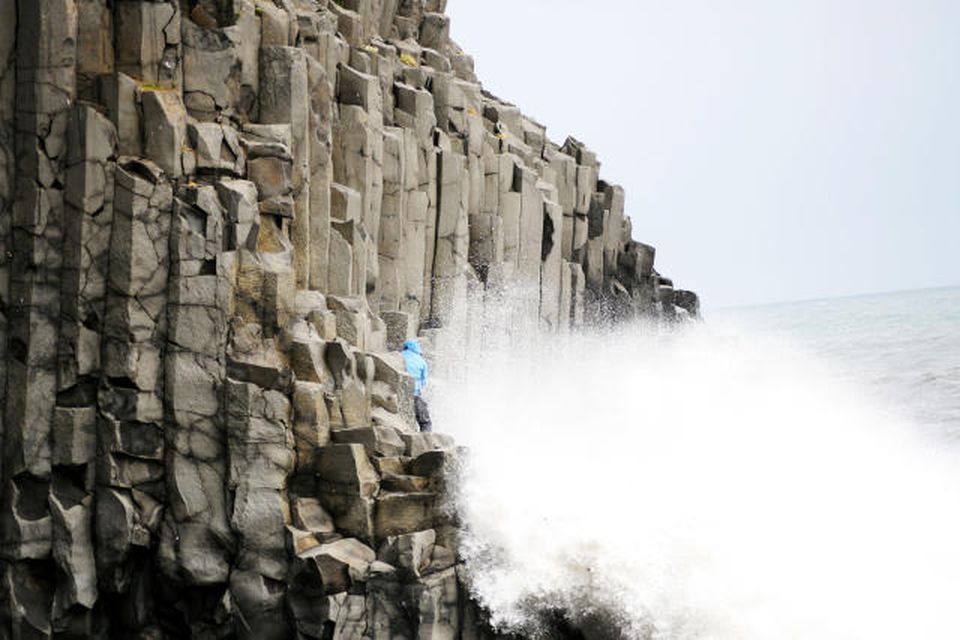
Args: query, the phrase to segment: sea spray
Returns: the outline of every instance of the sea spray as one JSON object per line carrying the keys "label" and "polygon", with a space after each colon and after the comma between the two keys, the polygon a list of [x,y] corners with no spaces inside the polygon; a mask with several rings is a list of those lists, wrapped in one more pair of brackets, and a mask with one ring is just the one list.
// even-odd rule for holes
{"label": "sea spray", "polygon": [[541,622],[557,609],[590,637],[673,639],[746,639],[957,638],[960,632],[960,462],[953,452],[918,435],[906,422],[866,404],[857,390],[839,382],[825,365],[788,346],[698,324],[675,330],[639,325],[601,332],[549,336],[520,321],[506,305],[494,313],[472,313],[459,334],[447,332],[435,347],[435,374],[431,393],[436,425],[470,448],[468,469],[461,481],[459,506],[464,528],[462,548],[474,594],[502,630],[548,636]]}

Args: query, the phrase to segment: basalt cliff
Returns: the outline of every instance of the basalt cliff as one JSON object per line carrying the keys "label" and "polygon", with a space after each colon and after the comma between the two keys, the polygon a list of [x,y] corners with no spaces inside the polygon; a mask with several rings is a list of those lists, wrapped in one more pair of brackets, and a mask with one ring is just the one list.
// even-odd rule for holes
{"label": "basalt cliff", "polygon": [[451,40],[442,0],[0,0],[0,425],[0,638],[178,638],[423,639],[496,637],[469,596],[469,572],[458,561],[456,512],[445,499],[462,454],[448,436],[418,433],[413,417],[412,388],[396,348],[411,336],[429,342],[450,324],[468,296],[515,306],[544,331],[568,332],[588,323],[697,315],[698,301],[655,272],[653,248],[633,240],[621,187],[601,181],[596,155],[572,137],[559,146],[516,107],[483,91],[470,58]]}

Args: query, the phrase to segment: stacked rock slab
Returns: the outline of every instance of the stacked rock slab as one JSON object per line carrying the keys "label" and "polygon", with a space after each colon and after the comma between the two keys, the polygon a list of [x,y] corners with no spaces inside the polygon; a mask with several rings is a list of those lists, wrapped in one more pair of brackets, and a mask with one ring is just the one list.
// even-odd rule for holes
{"label": "stacked rock slab", "polygon": [[0,468],[0,638],[493,638],[467,594],[457,556],[457,524],[446,504],[450,474],[460,457],[449,437],[417,433],[412,407],[413,384],[397,351],[404,340],[454,323],[471,290],[551,332],[631,317],[697,316],[699,301],[654,270],[654,249],[633,240],[622,188],[602,182],[597,156],[573,137],[555,145],[541,125],[481,88],[469,57],[452,42],[442,0],[5,0],[0,6],[0,392],[3,447]]}

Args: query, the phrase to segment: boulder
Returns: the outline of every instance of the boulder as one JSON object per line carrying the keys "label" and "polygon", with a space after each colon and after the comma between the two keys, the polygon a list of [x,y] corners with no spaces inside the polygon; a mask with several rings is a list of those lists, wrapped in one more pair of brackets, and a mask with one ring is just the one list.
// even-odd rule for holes
{"label": "boulder", "polygon": [[[292,526],[286,525],[288,552],[292,552],[294,555],[299,556],[320,545],[317,535]],[[337,534],[333,534],[326,542],[340,538]]]}
{"label": "boulder", "polygon": [[337,430],[332,433],[333,442],[344,444],[352,443],[363,445],[369,457],[390,457],[402,455],[406,449],[405,443],[394,429],[382,426],[367,427]]}
{"label": "boulder", "polygon": [[332,516],[324,509],[318,499],[301,497],[292,501],[292,510],[293,522],[296,527],[315,535],[326,536],[335,534],[336,530]]}
{"label": "boulder", "polygon": [[371,330],[369,310],[364,299],[359,297],[335,295],[331,294],[327,298],[327,303],[330,310],[336,317],[337,335],[351,345],[359,349],[364,349]]}
{"label": "boulder", "polygon": [[392,492],[422,492],[430,490],[434,487],[428,478],[416,475],[410,475],[388,473],[382,473],[381,486],[383,491]]}
{"label": "boulder", "polygon": [[344,426],[348,428],[362,428],[371,422],[370,398],[363,383],[353,378],[347,378],[340,389],[340,399]]}
{"label": "boulder", "polygon": [[129,1],[120,3],[114,9],[114,23],[116,62],[117,70],[134,78],[145,84],[173,89],[181,76],[178,60],[178,51],[181,34],[181,19],[178,7],[174,3],[161,2]]}
{"label": "boulder", "polygon": [[289,348],[289,356],[292,370],[298,381],[320,384],[325,384],[331,381],[331,377],[326,367],[324,355],[326,345],[310,324],[302,323],[305,327],[310,327],[309,332],[302,332],[291,340]]}
{"label": "boulder", "polygon": [[355,496],[368,497],[375,495],[379,487],[379,478],[368,459],[363,444],[333,444],[317,449],[315,470],[321,490],[325,492]]}
{"label": "boulder", "polygon": [[241,29],[237,27],[222,28],[204,28],[186,19],[183,23],[183,44],[184,98],[191,115],[202,120],[214,120],[221,111],[240,106],[241,98],[241,86],[244,80],[243,49],[251,43],[243,43]]}
{"label": "boulder", "polygon": [[455,442],[452,437],[444,434],[436,433],[416,433],[414,434],[404,434],[401,436],[406,445],[406,454],[408,457],[415,458],[428,451],[441,450],[450,450],[455,448]]}
{"label": "boulder", "polygon": [[256,240],[259,224],[259,218],[257,205],[258,197],[258,191],[256,185],[251,181],[225,178],[218,181],[215,186],[220,200],[224,207],[228,226],[227,231],[227,248],[231,250],[242,248],[251,249],[256,247]]}
{"label": "boulder", "polygon": [[293,192],[292,174],[293,168],[290,161],[275,157],[259,157],[247,161],[247,177],[258,186],[260,200],[265,201],[277,196],[286,196]]}
{"label": "boulder", "polygon": [[373,459],[374,466],[380,475],[388,474],[399,475],[403,475],[407,473],[407,463],[408,459],[398,456],[396,457],[378,457]]}
{"label": "boulder", "polygon": [[388,537],[380,546],[377,555],[378,559],[397,568],[409,579],[416,579],[421,577],[430,564],[436,542],[436,532],[432,529]]}
{"label": "boulder", "polygon": [[673,303],[677,306],[687,311],[694,318],[699,317],[700,309],[700,300],[696,293],[690,291],[678,289],[674,291],[674,296]]}
{"label": "boulder", "polygon": [[397,394],[390,386],[383,382],[375,381],[372,386],[371,392],[373,404],[386,410],[392,413],[397,413],[399,409]]}
{"label": "boulder", "polygon": [[315,467],[315,458],[317,449],[327,445],[330,440],[330,419],[326,403],[324,387],[317,383],[295,382],[292,401],[293,409],[293,425],[294,445],[297,456],[297,468],[301,471],[312,471]]}
{"label": "boulder", "polygon": [[410,466],[411,472],[416,475],[432,478],[442,478],[457,471],[460,465],[460,457],[458,451],[447,448],[448,449],[436,449],[422,453],[414,459]]}
{"label": "boulder", "polygon": [[154,162],[171,178],[179,178],[184,174],[181,159],[183,150],[186,146],[187,134],[187,115],[180,97],[176,92],[164,90],[142,90],[141,97],[144,137],[144,154]]}
{"label": "boulder", "polygon": [[382,108],[379,78],[361,72],[349,66],[341,66],[338,75],[338,100],[341,104],[359,106],[370,112],[379,114]]}
{"label": "boulder", "polygon": [[320,577],[325,593],[334,594],[348,591],[353,584],[364,581],[370,566],[377,559],[377,553],[357,539],[348,538],[328,543],[312,549],[301,555],[301,559],[307,559],[311,561]]}
{"label": "boulder", "polygon": [[362,202],[360,193],[353,189],[337,183],[333,183],[330,188],[331,200],[330,210],[331,216],[334,220],[343,221],[357,221],[361,220],[362,208]]}
{"label": "boulder", "polygon": [[356,495],[329,492],[321,483],[317,496],[322,505],[333,517],[337,531],[367,542],[372,542],[374,535],[374,518],[375,502],[373,498]]}
{"label": "boulder", "polygon": [[417,492],[415,493],[382,493],[377,497],[374,530],[377,539],[384,539],[390,536],[400,535],[433,528],[436,523],[437,515],[437,494],[430,492]]}
{"label": "boulder", "polygon": [[418,320],[413,314],[401,311],[385,311],[380,314],[386,325],[387,335],[387,348],[396,351],[401,350],[405,341],[415,337]]}
{"label": "boulder", "polygon": [[53,523],[52,556],[65,579],[59,581],[54,605],[61,611],[76,605],[92,609],[98,599],[97,578],[92,535],[93,497],[65,484],[51,493],[49,500]]}
{"label": "boulder", "polygon": [[423,17],[420,27],[420,34],[419,41],[422,46],[430,49],[434,49],[438,51],[445,51],[449,43],[450,25],[449,17],[441,13],[426,13]]}
{"label": "boulder", "polygon": [[245,155],[236,131],[231,127],[210,122],[191,122],[188,126],[188,138],[196,157],[196,172],[224,174],[237,176],[245,174]]}

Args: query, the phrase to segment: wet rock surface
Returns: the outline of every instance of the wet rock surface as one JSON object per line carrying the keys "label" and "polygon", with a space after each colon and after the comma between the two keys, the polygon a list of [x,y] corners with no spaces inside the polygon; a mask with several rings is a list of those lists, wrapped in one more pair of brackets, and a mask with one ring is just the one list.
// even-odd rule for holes
{"label": "wet rock surface", "polygon": [[415,0],[10,0],[0,3],[0,391],[3,442],[0,479],[0,638],[495,638],[468,593],[455,543],[456,518],[447,505],[462,451],[444,434],[419,434],[413,416],[413,383],[395,352],[407,338],[443,329],[471,290],[512,305],[551,332],[642,316],[667,318],[697,316],[698,298],[656,273],[653,247],[633,241],[622,188],[602,182],[597,156],[572,137],[560,146],[518,108],[482,90],[469,57],[452,41],[443,1]]}

